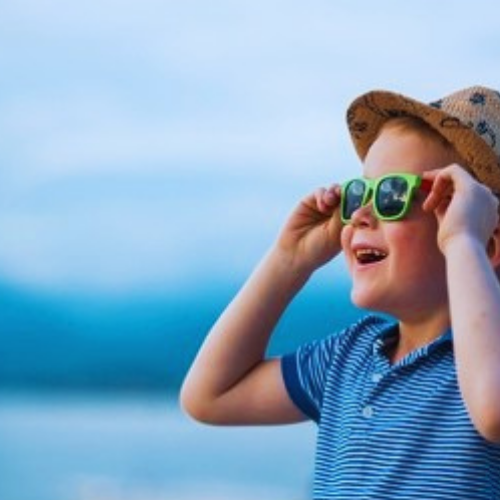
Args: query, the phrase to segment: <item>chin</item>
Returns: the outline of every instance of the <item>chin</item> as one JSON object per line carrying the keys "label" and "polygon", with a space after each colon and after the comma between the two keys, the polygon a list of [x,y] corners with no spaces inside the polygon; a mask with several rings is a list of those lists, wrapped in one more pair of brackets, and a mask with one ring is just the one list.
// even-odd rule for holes
{"label": "chin", "polygon": [[364,291],[360,292],[353,288],[351,292],[351,300],[354,305],[359,308],[364,309],[370,309],[375,310],[378,301],[374,300],[374,297]]}
{"label": "chin", "polygon": [[356,291],[354,288],[351,292],[351,300],[354,305],[358,308],[377,312],[391,315],[395,313],[394,312],[395,307],[391,307],[391,304],[389,304],[388,297],[386,296],[381,297],[373,293],[367,293],[367,290],[361,291]]}

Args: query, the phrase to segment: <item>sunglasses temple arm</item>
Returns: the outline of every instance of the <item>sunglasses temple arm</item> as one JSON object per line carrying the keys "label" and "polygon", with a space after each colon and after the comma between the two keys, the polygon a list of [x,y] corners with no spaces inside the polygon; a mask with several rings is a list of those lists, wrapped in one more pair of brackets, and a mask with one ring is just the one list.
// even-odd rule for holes
{"label": "sunglasses temple arm", "polygon": [[419,188],[428,193],[430,192],[432,188],[433,182],[432,180],[422,178]]}

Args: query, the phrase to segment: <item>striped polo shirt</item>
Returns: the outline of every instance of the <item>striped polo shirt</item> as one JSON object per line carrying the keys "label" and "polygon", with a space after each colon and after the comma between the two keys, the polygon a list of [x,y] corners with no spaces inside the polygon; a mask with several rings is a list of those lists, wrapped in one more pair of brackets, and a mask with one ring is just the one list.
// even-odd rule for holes
{"label": "striped polo shirt", "polygon": [[460,394],[455,367],[451,331],[446,332],[433,342],[411,353],[393,365],[384,353],[390,344],[397,341],[397,324],[371,314],[337,335],[309,343],[282,358],[282,371],[286,387],[295,404],[318,425],[314,487],[314,499],[385,500],[397,499],[500,500],[500,445],[488,442],[477,432],[470,419]]}

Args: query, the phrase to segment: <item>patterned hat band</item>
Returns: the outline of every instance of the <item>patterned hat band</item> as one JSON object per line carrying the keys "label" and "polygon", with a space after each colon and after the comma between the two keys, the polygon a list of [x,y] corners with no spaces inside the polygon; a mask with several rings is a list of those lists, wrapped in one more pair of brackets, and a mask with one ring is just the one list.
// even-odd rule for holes
{"label": "patterned hat band", "polygon": [[385,122],[392,118],[410,116],[417,117],[424,121],[452,144],[471,172],[480,181],[496,192],[500,192],[500,92],[480,86],[474,86],[454,93],[430,104],[426,104],[396,93],[384,91],[372,91],[357,98],[349,107],[347,113],[348,127],[358,155],[363,160]]}

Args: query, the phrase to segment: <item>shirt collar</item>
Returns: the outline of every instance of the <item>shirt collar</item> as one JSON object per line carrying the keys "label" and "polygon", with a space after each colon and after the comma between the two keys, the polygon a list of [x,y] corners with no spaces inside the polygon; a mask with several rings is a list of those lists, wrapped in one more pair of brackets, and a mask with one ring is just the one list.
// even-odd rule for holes
{"label": "shirt collar", "polygon": [[[409,363],[420,357],[428,355],[440,347],[453,342],[452,328],[447,328],[441,335],[429,343],[417,349],[411,353],[402,361],[406,360],[405,364]],[[378,334],[373,345],[373,350],[374,354],[384,356],[384,351],[392,346],[397,341],[399,334],[397,323],[391,323]]]}

